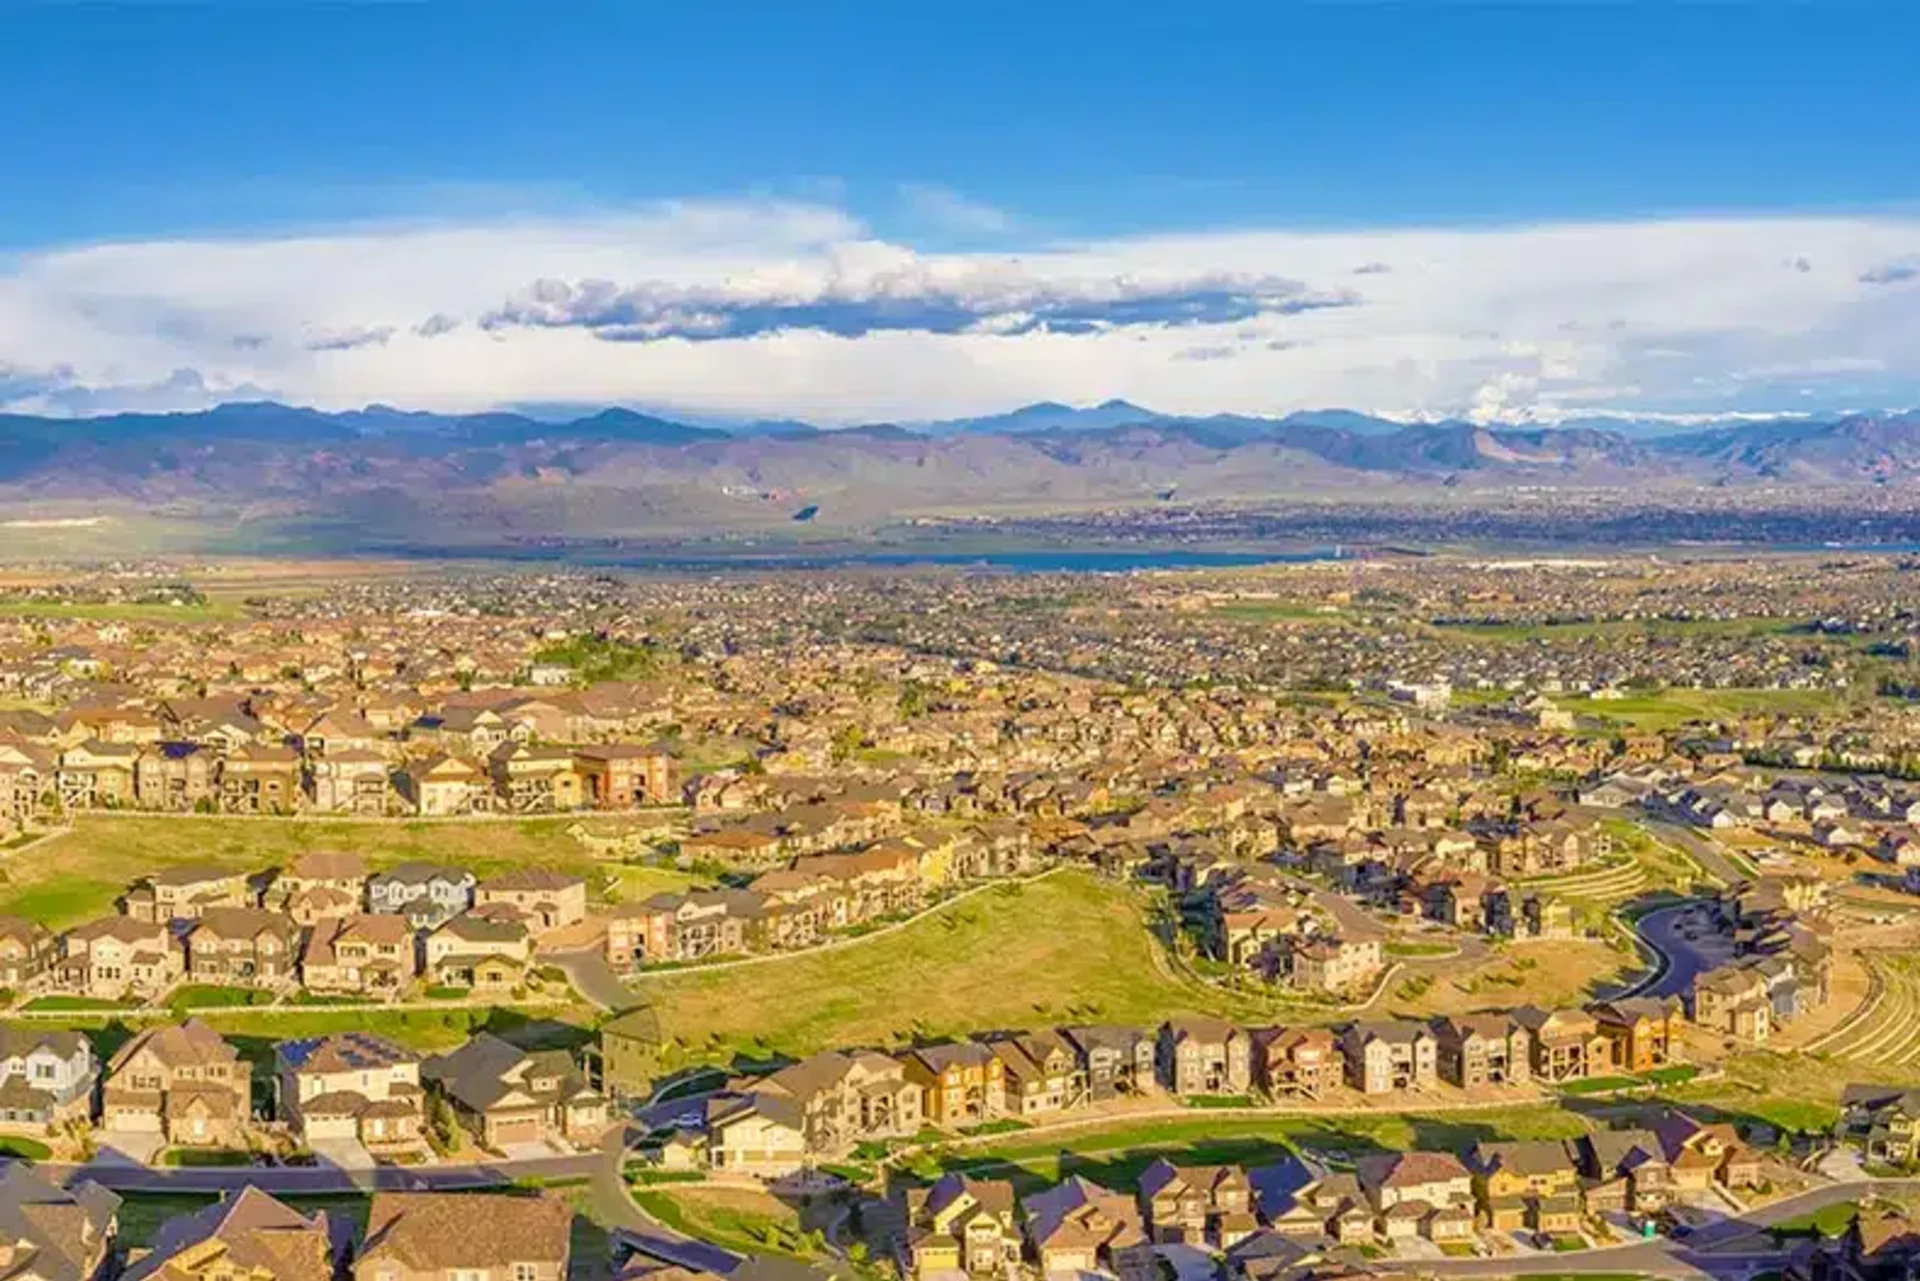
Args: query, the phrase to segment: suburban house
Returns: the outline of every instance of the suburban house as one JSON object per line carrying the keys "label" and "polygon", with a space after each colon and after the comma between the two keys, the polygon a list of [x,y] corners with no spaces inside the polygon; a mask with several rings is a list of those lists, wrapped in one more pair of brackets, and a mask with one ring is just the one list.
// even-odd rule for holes
{"label": "suburban house", "polygon": [[475,887],[474,908],[475,913],[523,921],[532,932],[540,933],[576,924],[586,915],[586,883],[579,877],[547,869],[524,868],[482,881]]}
{"label": "suburban house", "polygon": [[33,986],[56,962],[62,951],[59,939],[41,924],[18,916],[0,916],[0,986],[17,993]]}
{"label": "suburban house", "polygon": [[306,782],[312,808],[318,812],[378,816],[388,812],[395,797],[388,759],[377,751],[365,749],[348,749],[332,752],[320,757],[308,756]]}
{"label": "suburban house", "polygon": [[416,929],[432,929],[472,909],[477,879],[468,871],[417,862],[407,862],[371,876],[367,882],[368,910],[375,914],[405,914]]}
{"label": "suburban house", "polygon": [[305,926],[321,919],[346,915],[364,910],[368,872],[364,859],[352,852],[314,851],[303,855],[274,878],[265,897],[264,906],[288,914]]}
{"label": "suburban house", "polygon": [[1318,1099],[1342,1082],[1346,1066],[1337,1038],[1326,1028],[1276,1027],[1255,1030],[1250,1044],[1254,1083],[1271,1099]]}
{"label": "suburban house", "polygon": [[1673,1188],[1682,1193],[1703,1193],[1715,1184],[1731,1188],[1752,1187],[1761,1181],[1760,1156],[1739,1139],[1730,1123],[1704,1124],[1682,1111],[1670,1109],[1657,1118],[1651,1128],[1659,1141],[1672,1175]]}
{"label": "suburban house", "polygon": [[716,1168],[775,1177],[795,1171],[817,1159],[834,1160],[861,1142],[909,1136],[921,1129],[924,1092],[899,1061],[874,1051],[829,1052],[817,1054],[763,1077],[747,1082],[709,1100],[707,1110],[711,1162]]}
{"label": "suburban house", "polygon": [[1001,1277],[1020,1263],[1021,1237],[1016,1224],[1016,1203],[1012,1184],[1003,1180],[976,1179],[961,1173],[948,1173],[929,1186],[909,1187],[901,1197],[901,1210],[907,1226],[905,1254],[910,1275],[922,1281],[959,1273],[976,1277]]}
{"label": "suburban house", "polygon": [[261,744],[250,744],[234,748],[225,757],[220,770],[220,805],[225,811],[237,813],[287,814],[295,812],[304,796],[302,785],[303,763],[298,753],[289,747]]}
{"label": "suburban house", "polygon": [[1389,1239],[1418,1236],[1440,1242],[1470,1239],[1475,1227],[1472,1175],[1459,1158],[1450,1153],[1415,1151],[1382,1153],[1361,1158],[1357,1166],[1360,1185],[1375,1214],[1379,1233]]}
{"label": "suburban house", "polygon": [[378,1192],[372,1198],[365,1235],[352,1267],[352,1281],[568,1281],[573,1210],[566,1202],[552,1195],[487,1195],[423,1192]]}
{"label": "suburban house", "polygon": [[914,1049],[900,1057],[906,1079],[922,1090],[921,1115],[933,1125],[956,1126],[979,1123],[1003,1115],[1006,1109],[1006,1062],[988,1046],[975,1042],[950,1042]]}
{"label": "suburban house", "polygon": [[497,921],[467,914],[449,920],[426,935],[424,952],[427,977],[435,985],[462,988],[478,992],[506,991],[523,982],[532,957],[532,942],[526,926],[516,921]]}
{"label": "suburban house", "polygon": [[1245,1171],[1237,1165],[1180,1166],[1164,1159],[1155,1160],[1140,1177],[1139,1189],[1140,1201],[1152,1239],[1158,1243],[1200,1245],[1225,1250],[1251,1235],[1259,1226],[1253,1212],[1251,1184]]}
{"label": "suburban house", "polygon": [[103,1097],[103,1122],[106,1129],[155,1134],[176,1145],[204,1147],[242,1146],[251,1108],[251,1065],[211,1027],[195,1018],[182,1024],[157,1026],[140,1032],[109,1061]]}
{"label": "suburban house", "polygon": [[303,986],[312,992],[353,994],[391,998],[404,991],[419,974],[418,949],[412,926],[405,916],[357,913],[352,915],[325,919],[312,926],[300,954],[300,973]]}
{"label": "suburban house", "polygon": [[1674,1200],[1674,1182],[1660,1138],[1648,1129],[1600,1130],[1580,1137],[1576,1142],[1585,1182],[1584,1193],[1589,1212],[1628,1211],[1642,1214],[1658,1211]]}
{"label": "suburban house", "polygon": [[1756,965],[1733,963],[1696,974],[1690,995],[1693,1021],[1703,1027],[1753,1045],[1764,1045],[1770,1040],[1773,1024],[1773,1001],[1767,975]]}
{"label": "suburban house", "polygon": [[1160,1029],[1155,1062],[1162,1085],[1176,1095],[1242,1095],[1250,1089],[1252,1083],[1250,1038],[1246,1031],[1224,1020],[1209,1016],[1183,1015],[1168,1020]]}
{"label": "suburban house", "polygon": [[1532,1039],[1528,1029],[1508,1014],[1492,1012],[1444,1017],[1434,1024],[1439,1076],[1453,1085],[1469,1089],[1490,1085],[1525,1084],[1530,1078]]}
{"label": "suburban house", "polygon": [[72,746],[58,755],[57,786],[61,805],[67,810],[79,810],[132,804],[136,798],[134,772],[139,750],[134,744],[105,742],[95,739]]}
{"label": "suburban house", "polygon": [[186,742],[160,742],[146,745],[139,750],[134,763],[134,780],[136,799],[141,808],[185,812],[199,808],[217,795],[218,760],[214,752],[201,744]]}
{"label": "suburban house", "polygon": [[1041,1271],[1046,1274],[1088,1274],[1108,1271],[1127,1281],[1144,1281],[1157,1275],[1156,1259],[1135,1200],[1075,1175],[1025,1201],[1027,1239]]}
{"label": "suburban house", "polygon": [[485,772],[466,760],[440,752],[411,764],[399,775],[406,798],[415,814],[428,817],[459,815],[485,809],[492,794],[491,781]]}
{"label": "suburban house", "polygon": [[1303,990],[1322,992],[1343,992],[1361,988],[1375,981],[1385,966],[1382,940],[1375,936],[1323,933],[1291,941],[1289,972],[1292,987]]}
{"label": "suburban house", "polygon": [[94,1182],[82,1178],[62,1188],[25,1161],[13,1161],[0,1170],[0,1249],[4,1250],[6,1276],[12,1281],[96,1281],[107,1274],[116,1243],[120,1197]]}
{"label": "suburban house", "polygon": [[1611,1041],[1600,1032],[1597,1019],[1591,1014],[1577,1009],[1547,1011],[1534,1007],[1522,1007],[1513,1011],[1513,1018],[1532,1035],[1531,1077],[1536,1081],[1555,1083],[1602,1074],[1608,1070],[1611,1062]]}
{"label": "suburban house", "polygon": [[1121,1026],[1094,1025],[1064,1028],[1061,1033],[1076,1052],[1090,1102],[1100,1102],[1125,1094],[1138,1093],[1154,1084],[1157,1047],[1156,1038],[1141,1029]]}
{"label": "suburban house", "polygon": [[1469,1161],[1484,1223],[1495,1232],[1519,1231],[1554,1232],[1570,1208],[1577,1222],[1581,1208],[1578,1163],[1568,1144],[1554,1139],[1510,1142],[1483,1142],[1474,1146]]}
{"label": "suburban house", "polygon": [[1066,1038],[1057,1031],[1045,1030],[994,1039],[989,1045],[1004,1067],[1006,1107],[1017,1116],[1034,1116],[1058,1111],[1084,1103],[1088,1089],[1078,1056]]}
{"label": "suburban house", "polygon": [[497,1151],[520,1145],[545,1145],[558,1138],[577,1144],[596,1143],[609,1125],[609,1108],[605,1097],[591,1088],[572,1058],[563,1050],[528,1052],[483,1031],[456,1050],[428,1059],[420,1068],[420,1078],[449,1102],[458,1121],[484,1146]]}
{"label": "suburban house", "polygon": [[358,1031],[283,1043],[275,1047],[280,1114],[309,1145],[330,1140],[355,1140],[374,1153],[416,1148],[423,1142],[424,1097],[420,1081],[420,1056],[380,1037]]}
{"label": "suburban house", "polygon": [[677,759],[664,747],[617,743],[576,748],[573,765],[583,781],[586,803],[597,809],[627,809],[645,805],[677,804],[680,800]]}
{"label": "suburban house", "polygon": [[498,795],[504,798],[507,810],[514,813],[546,813],[575,810],[583,806],[584,788],[582,777],[575,768],[572,750],[564,748],[506,741],[488,753],[488,771]]}
{"label": "suburban house", "polygon": [[252,907],[209,907],[193,922],[186,941],[189,976],[197,983],[274,987],[295,982],[301,930],[292,917]]}
{"label": "suburban house", "polygon": [[1601,1002],[1589,1007],[1600,1034],[1607,1041],[1610,1068],[1621,1071],[1643,1073],[1668,1064],[1683,1032],[1685,1020],[1683,1006],[1678,998],[1633,997]]}
{"label": "suburban house", "polygon": [[1838,1137],[1859,1147],[1865,1161],[1904,1167],[1920,1161],[1920,1091],[1909,1087],[1872,1084],[1852,1084],[1845,1087],[1842,1097],[1843,1113],[1835,1132]]}
{"label": "suburban house", "polygon": [[98,1068],[89,1039],[77,1031],[18,1024],[0,1024],[0,1127],[44,1129],[66,1121],[90,1118]]}
{"label": "suburban house", "polygon": [[62,990],[95,999],[116,1001],[131,996],[156,996],[173,986],[186,971],[186,951],[165,921],[149,922],[126,916],[110,916],[75,927],[64,938],[65,955],[55,966],[55,982]]}
{"label": "suburban house", "polygon": [[335,1281],[344,1236],[337,1234],[324,1209],[307,1216],[251,1185],[201,1210],[165,1221],[147,1253],[130,1259],[119,1281],[305,1281]]}
{"label": "suburban house", "polygon": [[619,1097],[647,1097],[653,1089],[658,1070],[662,1042],[658,1017],[650,1007],[643,1006],[610,1019],[600,1026],[600,1070],[604,1088]]}
{"label": "suburban house", "polygon": [[687,960],[746,952],[765,935],[766,904],[761,895],[745,889],[724,888],[680,893],[663,893],[615,908],[608,921],[607,958],[617,969],[629,969],[648,962]]}
{"label": "suburban house", "polygon": [[164,923],[174,920],[195,920],[212,907],[247,907],[255,902],[246,874],[215,867],[180,865],[167,868],[133,886],[123,898],[122,909],[127,916],[140,921]]}
{"label": "suburban house", "polygon": [[1438,1082],[1437,1040],[1425,1025],[1407,1020],[1357,1021],[1342,1032],[1341,1045],[1349,1083],[1365,1094],[1373,1095],[1398,1090],[1422,1090],[1434,1088]]}

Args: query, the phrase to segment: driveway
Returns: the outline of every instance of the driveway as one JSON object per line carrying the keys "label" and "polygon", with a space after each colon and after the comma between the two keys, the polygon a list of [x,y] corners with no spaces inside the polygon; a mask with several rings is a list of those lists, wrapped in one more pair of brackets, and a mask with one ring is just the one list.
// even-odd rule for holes
{"label": "driveway", "polygon": [[102,1129],[96,1133],[96,1162],[105,1165],[146,1167],[166,1145],[164,1138],[158,1131],[134,1131],[115,1129]]}
{"label": "driveway", "polygon": [[318,1163],[345,1171],[362,1172],[374,1169],[376,1162],[370,1153],[358,1139],[313,1140],[310,1144]]}
{"label": "driveway", "polygon": [[564,971],[573,985],[590,1003],[603,1010],[614,1012],[629,1010],[643,1003],[642,998],[624,984],[599,950],[587,949],[552,953],[541,958]]}

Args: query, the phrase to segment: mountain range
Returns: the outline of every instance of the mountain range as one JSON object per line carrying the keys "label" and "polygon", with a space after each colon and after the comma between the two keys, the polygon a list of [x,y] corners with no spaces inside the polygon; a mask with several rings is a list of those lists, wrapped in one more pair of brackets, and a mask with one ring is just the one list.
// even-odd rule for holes
{"label": "mountain range", "polygon": [[[37,529],[49,522],[140,521],[334,550],[479,546],[525,541],[795,532],[794,526],[854,532],[916,518],[1022,515],[1195,503],[1246,503],[1329,496],[1359,500],[1445,494],[1456,504],[1520,487],[1629,488],[1642,495],[1717,487],[1889,487],[1920,481],[1920,412],[1728,421],[1654,435],[1632,421],[1592,420],[1553,427],[1447,422],[1408,424],[1336,408],[1277,417],[1164,415],[1118,400],[1084,409],[1044,402],[992,417],[826,430],[792,420],[721,429],[616,407],[555,422],[518,413],[430,414],[377,406],[337,413],[264,402],[229,404],[201,412],[64,419],[0,414],[0,528]],[[183,545],[213,544],[185,533]]]}

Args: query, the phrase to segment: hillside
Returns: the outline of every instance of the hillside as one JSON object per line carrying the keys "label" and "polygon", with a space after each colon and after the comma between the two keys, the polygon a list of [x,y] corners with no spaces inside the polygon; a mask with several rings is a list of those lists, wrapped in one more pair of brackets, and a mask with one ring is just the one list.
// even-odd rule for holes
{"label": "hillside", "polygon": [[1175,418],[1114,401],[1089,410],[1042,404],[992,419],[827,431],[784,422],[729,432],[615,408],[557,423],[505,412],[446,417],[381,407],[336,414],[269,403],[231,404],[200,413],[124,415],[73,420],[0,415],[0,520],[16,531],[87,521],[149,531],[155,544],[203,549],[433,550],[744,533],[820,536],[922,516],[1021,515],[1180,504],[1269,502],[1330,495],[1372,499],[1450,493],[1455,502],[1525,488],[1631,489],[1635,494],[1785,485],[1882,487],[1920,479],[1920,414],[1753,421],[1657,437],[1590,423],[1567,427],[1397,423],[1339,410],[1268,419],[1233,416]]}

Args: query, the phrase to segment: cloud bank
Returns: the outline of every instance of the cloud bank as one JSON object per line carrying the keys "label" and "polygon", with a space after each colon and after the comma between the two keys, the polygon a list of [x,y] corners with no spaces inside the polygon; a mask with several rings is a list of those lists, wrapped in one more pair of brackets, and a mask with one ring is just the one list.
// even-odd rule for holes
{"label": "cloud bank", "polygon": [[1920,402],[1920,217],[1720,218],[1458,229],[1244,230],[1037,243],[1009,252],[1019,220],[976,212],[978,226],[998,232],[995,252],[931,252],[879,237],[849,212],[823,203],[679,203],[536,223],[355,228],[328,235],[104,244],[17,256],[0,267],[0,411],[67,413],[194,407],[255,392],[336,409],[375,401],[451,411],[525,402],[625,402],[744,417],[798,415],[829,423],[987,413],[1039,399],[1087,403],[1117,396],[1173,412],[1277,413],[1332,404],[1385,413],[1553,418],[1588,412],[1706,413],[1855,407]]}

